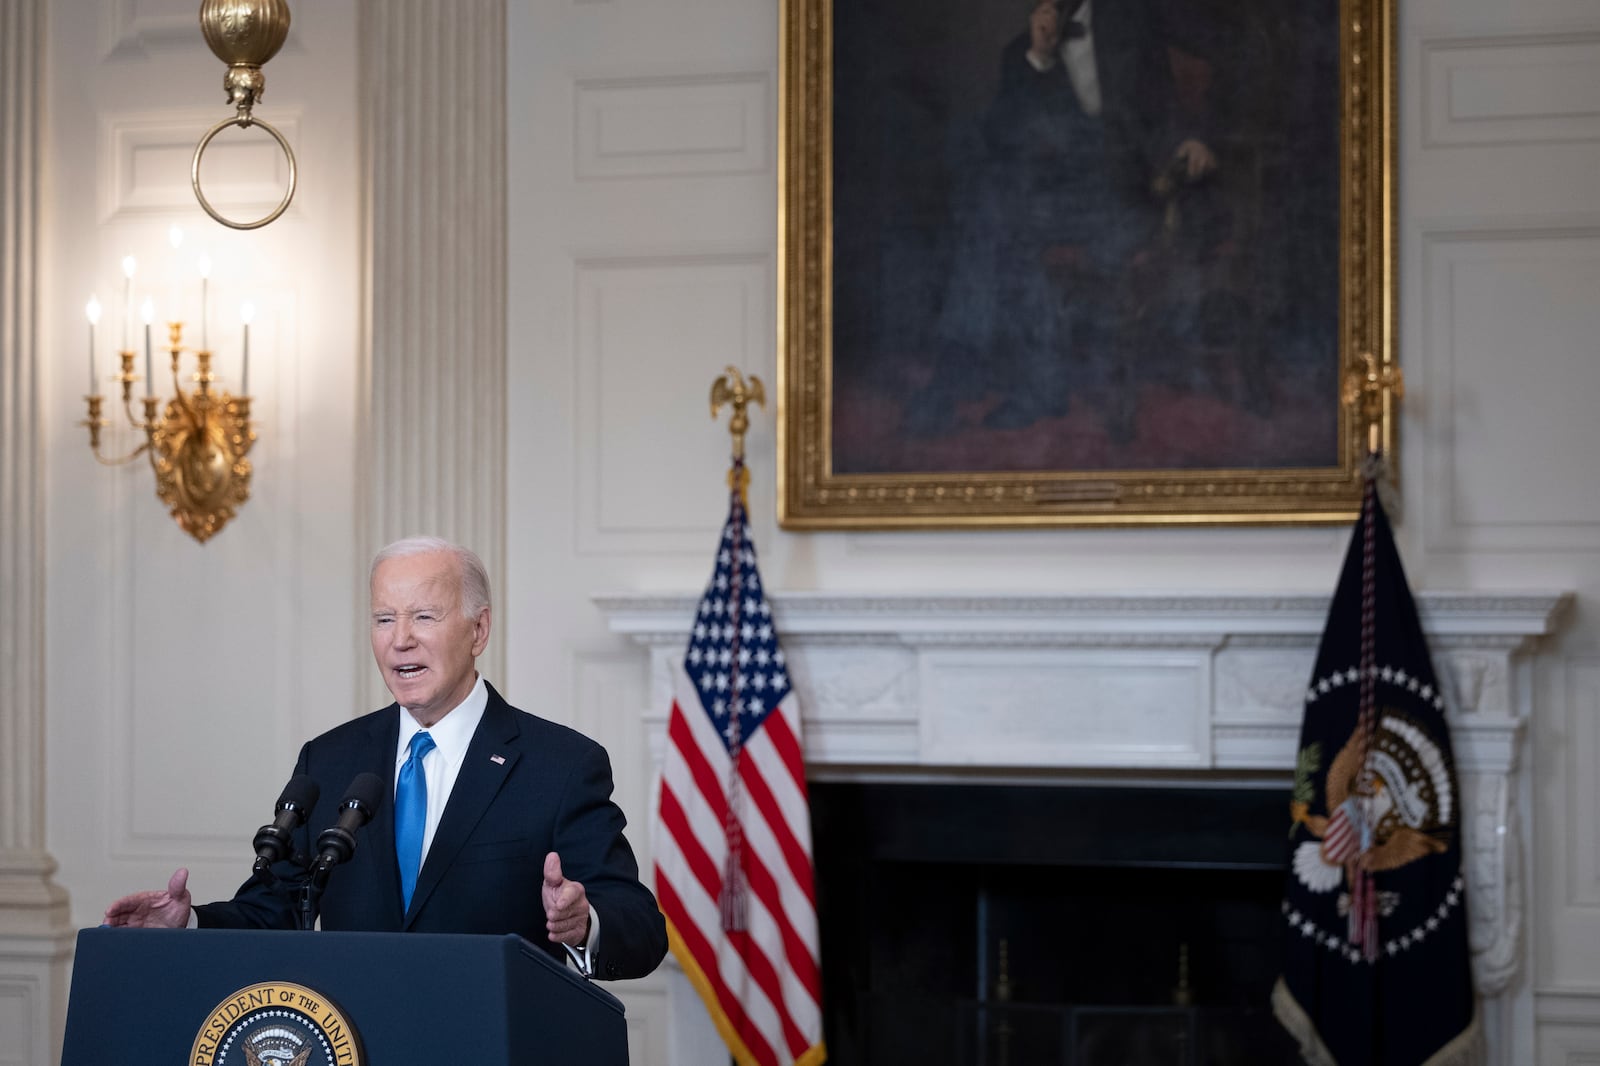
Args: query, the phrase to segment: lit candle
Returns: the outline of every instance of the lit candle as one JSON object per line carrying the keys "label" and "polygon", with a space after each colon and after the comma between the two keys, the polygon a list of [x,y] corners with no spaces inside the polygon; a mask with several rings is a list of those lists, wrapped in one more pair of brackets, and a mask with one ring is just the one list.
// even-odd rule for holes
{"label": "lit candle", "polygon": [[144,325],[146,384],[145,396],[150,397],[153,393],[153,374],[151,326],[154,316],[153,302],[147,297],[141,307],[141,313]]}
{"label": "lit candle", "polygon": [[208,333],[208,287],[211,270],[211,262],[208,256],[202,255],[198,262],[198,266],[202,281],[201,332],[201,349],[209,352]]}
{"label": "lit candle", "polygon": [[89,323],[89,395],[98,395],[94,353],[95,347],[95,328],[100,318],[102,308],[97,298],[92,296],[86,305],[85,310]]}
{"label": "lit candle", "polygon": [[253,319],[255,310],[252,303],[247,302],[241,305],[240,314],[243,324],[243,338],[241,380],[241,396],[249,397],[248,373],[249,367],[249,351],[250,325]]}
{"label": "lit candle", "polygon": [[123,337],[121,350],[128,351],[132,349],[132,330],[133,310],[132,281],[136,268],[136,262],[133,256],[129,255],[122,260],[122,269],[125,276],[125,307]]}

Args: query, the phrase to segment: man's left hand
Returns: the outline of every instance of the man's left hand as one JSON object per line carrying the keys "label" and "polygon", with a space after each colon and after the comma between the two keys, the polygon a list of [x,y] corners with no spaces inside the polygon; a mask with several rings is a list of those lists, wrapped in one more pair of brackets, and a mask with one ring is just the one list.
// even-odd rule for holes
{"label": "man's left hand", "polygon": [[1180,143],[1174,153],[1174,159],[1182,165],[1184,176],[1190,181],[1194,181],[1212,172],[1217,166],[1216,156],[1207,145],[1198,140],[1191,138]]}
{"label": "man's left hand", "polygon": [[556,943],[562,943],[577,947],[584,945],[589,932],[589,905],[583,883],[566,879],[563,874],[559,854],[552,852],[546,856],[543,873],[542,897],[550,940]]}

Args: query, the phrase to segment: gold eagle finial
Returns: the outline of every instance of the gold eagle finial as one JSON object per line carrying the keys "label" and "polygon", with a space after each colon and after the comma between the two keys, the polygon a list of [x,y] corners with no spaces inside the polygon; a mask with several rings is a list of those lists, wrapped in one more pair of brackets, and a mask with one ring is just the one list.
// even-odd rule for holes
{"label": "gold eagle finial", "polygon": [[732,405],[733,413],[729,426],[733,441],[733,457],[736,463],[742,461],[744,456],[744,436],[750,426],[746,407],[752,401],[760,406],[765,407],[764,387],[759,377],[752,375],[747,380],[736,367],[729,365],[724,374],[716,379],[711,387],[710,400],[711,417],[716,418],[723,405]]}
{"label": "gold eagle finial", "polygon": [[732,437],[732,465],[728,477],[729,486],[738,490],[743,501],[748,505],[747,494],[750,474],[744,464],[744,438],[749,426],[747,408],[750,401],[765,407],[764,387],[759,377],[752,374],[747,380],[736,367],[728,365],[724,374],[714,381],[710,393],[710,414],[714,420],[724,405],[731,405],[733,409],[729,430]]}

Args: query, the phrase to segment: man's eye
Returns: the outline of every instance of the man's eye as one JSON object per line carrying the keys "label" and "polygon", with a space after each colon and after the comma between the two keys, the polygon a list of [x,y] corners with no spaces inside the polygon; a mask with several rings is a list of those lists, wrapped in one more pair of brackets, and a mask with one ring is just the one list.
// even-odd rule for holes
{"label": "man's eye", "polygon": [[374,625],[379,627],[391,624],[393,621],[393,617],[379,617],[374,619]]}

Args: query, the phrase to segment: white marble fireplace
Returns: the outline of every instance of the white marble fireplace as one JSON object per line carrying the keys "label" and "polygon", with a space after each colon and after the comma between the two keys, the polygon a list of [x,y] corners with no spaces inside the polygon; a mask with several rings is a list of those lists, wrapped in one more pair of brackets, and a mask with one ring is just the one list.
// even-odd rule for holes
{"label": "white marble fireplace", "polygon": [[[792,593],[770,594],[802,707],[805,746],[811,777],[830,778],[1117,784],[1284,784],[1286,805],[1305,691],[1328,605],[1326,595],[1269,595],[928,596]],[[1536,711],[1529,659],[1536,640],[1553,629],[1567,597],[1547,592],[1449,593],[1419,593],[1418,602],[1448,705],[1464,802],[1464,840],[1470,890],[1472,950],[1495,1064],[1533,1061],[1532,995],[1524,971],[1525,842],[1532,840],[1524,737]],[[668,667],[682,651],[697,595],[618,595],[596,597],[613,631],[634,639],[650,652],[651,698],[645,726],[658,758],[670,698]],[[697,1006],[673,1002],[674,1017]]]}

